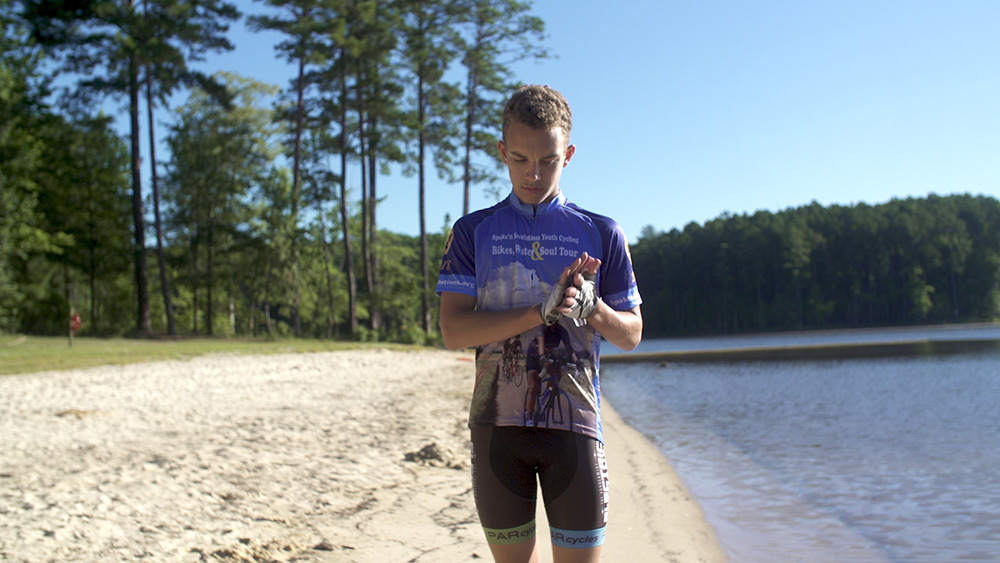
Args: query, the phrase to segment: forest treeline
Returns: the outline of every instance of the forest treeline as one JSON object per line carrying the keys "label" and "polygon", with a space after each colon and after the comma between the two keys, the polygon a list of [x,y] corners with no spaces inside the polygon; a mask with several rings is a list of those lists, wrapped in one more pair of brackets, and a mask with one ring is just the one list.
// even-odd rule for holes
{"label": "forest treeline", "polygon": [[682,230],[658,233],[648,226],[631,250],[642,296],[646,335],[671,335],[853,327],[900,326],[919,323],[994,321],[1000,319],[1000,202],[991,197],[967,195],[931,196],[926,198],[896,199],[884,204],[824,207],[816,203],[775,213],[762,211],[749,215],[725,215],[701,225],[692,222]]}
{"label": "forest treeline", "polygon": [[[501,105],[517,85],[511,69],[517,61],[545,56],[543,22],[530,13],[531,2],[512,0],[257,0],[257,12],[246,19],[250,30],[278,32],[274,56],[288,66],[288,84],[278,89],[231,73],[203,74],[194,67],[209,54],[233,49],[227,29],[242,16],[235,4],[221,0],[0,0],[0,332],[65,335],[71,314],[82,316],[81,334],[255,335],[434,341],[437,323],[433,286],[444,235],[440,227],[426,228],[427,175],[436,174],[460,186],[466,213],[471,188],[496,193],[501,171],[495,151]],[[412,179],[420,236],[397,235],[377,225],[378,177],[398,169]],[[117,133],[114,120],[99,109],[119,106],[129,131]],[[155,108],[168,108],[166,129],[154,117]],[[176,108],[167,104],[186,92],[188,99]],[[139,148],[148,138],[149,155]]]}
{"label": "forest treeline", "polygon": [[[517,83],[509,66],[521,58],[545,56],[543,22],[530,14],[530,3],[513,0],[267,0],[249,25],[282,34],[274,56],[288,63],[288,85],[278,88],[226,72],[207,76],[191,68],[208,53],[232,49],[226,29],[241,16],[235,6],[221,0],[0,0],[0,332],[66,334],[72,313],[82,316],[81,335],[148,335],[289,336],[436,342],[437,304],[433,289],[446,228],[425,225],[426,177],[434,172],[462,186],[465,213],[470,189],[501,189],[495,153],[500,105]],[[970,196],[931,197],[870,205],[801,208],[721,218],[665,233],[647,227],[632,248],[648,335],[894,325],[924,322],[994,320],[1000,317],[1000,207],[995,199]],[[389,166],[406,171],[418,196],[419,237],[400,235],[378,225],[378,182]],[[129,119],[126,133],[99,110],[116,102]],[[156,107],[170,109],[166,126],[152,118]],[[143,137],[151,149],[166,147],[166,154],[139,152]],[[166,106],[180,92],[187,96],[177,107]]]}

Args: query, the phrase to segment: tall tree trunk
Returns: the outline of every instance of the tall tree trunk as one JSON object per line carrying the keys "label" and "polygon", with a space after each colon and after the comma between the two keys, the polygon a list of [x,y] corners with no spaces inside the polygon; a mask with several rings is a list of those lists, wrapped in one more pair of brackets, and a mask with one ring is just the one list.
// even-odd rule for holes
{"label": "tall tree trunk", "polygon": [[275,339],[275,334],[270,312],[270,292],[271,282],[273,278],[273,266],[272,259],[269,257],[266,263],[265,280],[263,300],[263,311],[265,328],[270,339]]}
{"label": "tall tree trunk", "polygon": [[94,265],[96,261],[96,248],[90,248],[91,255],[90,260],[90,265],[88,269],[88,286],[90,291],[89,300],[89,311],[91,330],[95,333],[99,333],[101,328],[98,323],[97,308],[97,299],[96,268]]}
{"label": "tall tree trunk", "polygon": [[347,96],[346,71],[342,70],[341,95],[341,120],[340,124],[341,166],[340,202],[345,258],[345,268],[348,280],[348,293],[349,297],[348,312],[350,330],[352,337],[356,336],[358,327],[356,304],[356,284],[353,261],[353,257],[350,239],[349,218],[346,183],[348,145],[347,144]]}
{"label": "tall tree trunk", "polygon": [[321,229],[321,240],[320,242],[323,254],[324,271],[326,280],[326,295],[328,303],[328,323],[326,336],[330,338],[334,337],[336,330],[336,311],[334,299],[332,274],[331,270],[332,266],[325,215],[322,204],[318,202],[318,217]]}
{"label": "tall tree trunk", "polygon": [[205,317],[206,334],[209,336],[214,336],[214,305],[213,300],[214,270],[213,266],[214,260],[213,236],[214,228],[210,221],[208,226],[206,256],[206,278],[205,282],[206,290],[206,304]]}
{"label": "tall tree trunk", "polygon": [[133,217],[135,230],[134,262],[137,305],[136,332],[141,335],[152,335],[149,307],[148,276],[145,247],[145,228],[143,212],[143,199],[141,185],[140,160],[139,97],[138,70],[134,58],[129,58],[129,65],[130,127]]}
{"label": "tall tree trunk", "polygon": [[232,293],[232,287],[227,287],[228,306],[229,320],[230,332],[230,336],[236,336],[236,321],[235,304]]}
{"label": "tall tree trunk", "polygon": [[359,58],[358,65],[358,73],[355,88],[358,106],[359,159],[360,163],[361,178],[362,248],[362,255],[366,288],[369,299],[369,325],[372,330],[377,330],[377,323],[373,314],[375,297],[374,280],[371,259],[371,239],[369,206],[373,205],[368,196],[368,170],[366,161],[367,153],[367,143],[365,127],[366,121],[363,85],[364,79],[363,62]]}
{"label": "tall tree trunk", "polygon": [[[374,289],[371,314],[373,330],[381,330],[381,295],[379,291],[378,258],[378,249],[377,245],[378,235],[376,217],[377,198],[376,187],[377,145],[374,140],[369,143],[368,152],[369,180],[369,198],[370,203],[369,212],[370,218],[369,222],[370,234],[370,257],[372,276],[372,284]],[[370,115],[369,131],[373,134],[376,130],[376,120]]]}
{"label": "tall tree trunk", "polygon": [[418,128],[419,214],[420,238],[421,250],[420,254],[422,277],[422,289],[421,296],[423,327],[426,334],[431,334],[430,287],[430,277],[428,263],[428,241],[426,229],[425,184],[425,147],[426,143],[425,124],[425,97],[423,77],[421,72],[418,81]]}
{"label": "tall tree trunk", "polygon": [[265,300],[264,310],[265,320],[265,324],[267,332],[269,338],[274,339],[275,335],[274,329],[270,312],[270,302],[267,300]]}
{"label": "tall tree trunk", "polygon": [[463,216],[469,214],[470,208],[471,164],[471,157],[473,149],[473,129],[476,112],[476,98],[478,94],[478,73],[470,71],[467,84],[467,107],[465,129],[465,152],[463,162]]}
{"label": "tall tree trunk", "polygon": [[368,207],[373,204],[368,198],[368,174],[367,151],[367,139],[365,139],[365,127],[364,96],[361,90],[361,74],[359,70],[358,77],[358,84],[356,88],[358,99],[358,160],[361,164],[361,259],[364,264],[365,288],[368,292],[368,322],[371,329],[375,330],[374,321],[370,312],[374,309],[375,285],[372,273],[371,227],[369,223],[371,216],[368,212]]}
{"label": "tall tree trunk", "polygon": [[152,90],[152,80],[147,66],[146,78],[147,116],[149,127],[149,135],[151,170],[151,181],[157,249],[157,254],[162,296],[167,319],[167,331],[170,336],[177,336],[172,299],[170,282],[165,255],[158,183],[156,160],[154,122],[154,102]]}
{"label": "tall tree trunk", "polygon": [[65,290],[65,298],[68,305],[68,314],[67,318],[68,338],[69,347],[72,347],[75,334],[74,327],[74,318],[76,314],[76,310],[75,303],[76,299],[75,294],[75,282],[69,272],[69,264],[64,262],[63,267]]}
{"label": "tall tree trunk", "polygon": [[[91,324],[91,328],[94,333],[99,333],[100,329],[97,316],[97,286],[96,281],[98,268],[97,264],[98,250],[96,241],[97,235],[93,226],[88,229],[88,240],[87,244],[88,250],[87,273],[89,292],[89,319]],[[96,224],[95,214],[96,214],[94,197],[93,194],[95,183],[92,179],[88,179],[87,186],[88,194],[87,205],[88,224],[92,225]],[[90,173],[89,165],[86,173]]]}
{"label": "tall tree trunk", "polygon": [[200,309],[199,306],[199,286],[200,282],[199,267],[199,252],[201,232],[200,226],[197,226],[194,240],[191,247],[190,274],[193,281],[192,284],[192,333],[196,335],[199,334],[199,327],[198,318]]}
{"label": "tall tree trunk", "polygon": [[293,170],[291,240],[291,261],[293,298],[294,302],[293,317],[293,326],[296,337],[301,337],[301,300],[299,256],[298,214],[301,191],[302,138],[304,125],[304,92],[305,60],[304,56],[299,56],[298,75],[296,83],[296,107]]}

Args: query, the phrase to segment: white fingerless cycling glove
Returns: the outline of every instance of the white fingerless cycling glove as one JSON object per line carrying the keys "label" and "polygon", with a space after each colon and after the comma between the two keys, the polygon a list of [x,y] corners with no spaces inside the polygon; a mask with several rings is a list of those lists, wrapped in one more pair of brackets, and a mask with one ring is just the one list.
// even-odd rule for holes
{"label": "white fingerless cycling glove", "polygon": [[578,291],[574,305],[564,314],[556,309],[561,306],[565,298],[565,291],[568,286],[564,284],[556,284],[540,310],[541,315],[546,325],[551,325],[555,323],[563,316],[574,318],[586,318],[597,308],[597,300],[595,282],[597,275],[585,272],[583,276],[584,280]]}
{"label": "white fingerless cycling glove", "polygon": [[548,326],[554,324],[562,317],[562,313],[555,309],[563,303],[566,285],[557,283],[553,288],[545,302],[541,305],[540,313],[544,322]]}
{"label": "white fingerless cycling glove", "polygon": [[596,285],[595,287],[596,274],[584,272],[583,275],[584,280],[578,291],[574,305],[563,315],[572,318],[587,318],[593,313],[597,306]]}

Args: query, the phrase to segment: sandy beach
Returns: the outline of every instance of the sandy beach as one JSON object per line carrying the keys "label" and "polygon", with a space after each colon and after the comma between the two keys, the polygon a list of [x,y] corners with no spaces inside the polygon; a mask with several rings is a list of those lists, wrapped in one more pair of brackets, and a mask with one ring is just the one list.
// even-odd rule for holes
{"label": "sandy beach", "polygon": [[[17,563],[143,561],[157,562],[451,562],[492,560],[475,513],[469,468],[466,418],[473,369],[471,352],[352,351],[275,356],[209,356],[188,360],[0,377],[0,561]],[[726,560],[698,505],[656,448],[605,406],[605,437],[611,476],[611,512],[604,557],[605,562],[720,562]],[[547,545],[547,531],[541,510],[539,537]]]}

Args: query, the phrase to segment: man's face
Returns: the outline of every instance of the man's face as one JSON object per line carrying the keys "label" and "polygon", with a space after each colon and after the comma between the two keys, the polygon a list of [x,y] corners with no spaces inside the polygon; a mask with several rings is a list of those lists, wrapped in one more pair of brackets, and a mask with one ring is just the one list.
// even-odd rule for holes
{"label": "man's face", "polygon": [[523,204],[536,205],[549,202],[559,193],[559,181],[563,167],[567,165],[575,151],[575,146],[567,146],[568,141],[561,127],[544,130],[538,130],[518,122],[513,122],[507,127],[506,142],[499,140],[498,145],[503,162],[507,165],[514,193]]}

